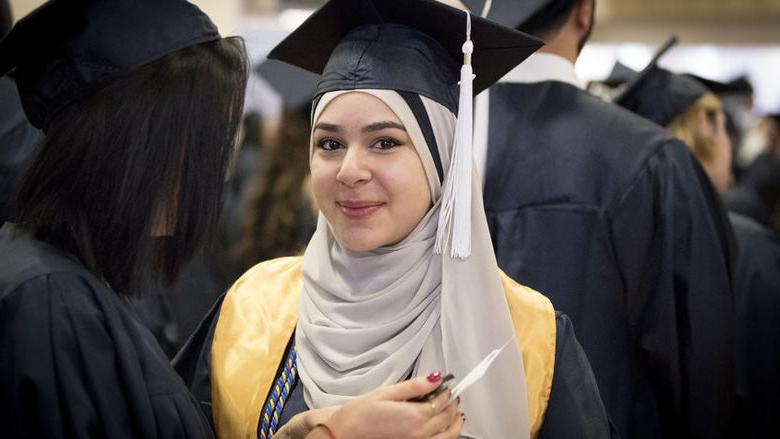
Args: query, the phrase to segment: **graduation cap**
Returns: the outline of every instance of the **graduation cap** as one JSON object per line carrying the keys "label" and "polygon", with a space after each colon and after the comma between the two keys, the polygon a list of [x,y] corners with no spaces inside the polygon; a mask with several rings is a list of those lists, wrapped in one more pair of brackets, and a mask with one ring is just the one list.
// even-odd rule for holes
{"label": "graduation cap", "polygon": [[616,61],[610,73],[607,78],[602,80],[589,82],[586,89],[591,93],[599,97],[608,102],[612,102],[616,96],[622,92],[624,86],[634,77],[639,73],[619,61]]}
{"label": "graduation cap", "polygon": [[752,87],[744,76],[740,77],[728,82],[722,82],[689,73],[684,73],[683,75],[697,81],[705,86],[710,91],[717,95],[741,95],[753,93]]}
{"label": "graduation cap", "polygon": [[[455,112],[458,101],[458,72],[463,59],[462,47],[465,39],[466,14],[462,11],[432,0],[331,0],[315,12],[291,34],[270,52],[268,56],[322,75],[316,94],[322,96],[326,91],[365,88],[392,89],[412,92],[431,98]],[[472,89],[476,94],[487,88],[544,44],[535,38],[477,17],[471,17],[471,39],[475,47],[471,62],[475,75]]]}
{"label": "graduation cap", "polygon": [[616,87],[628,82],[639,73],[619,61],[616,61],[608,77],[601,82],[606,85],[612,87]]}
{"label": "graduation cap", "polygon": [[677,37],[672,37],[661,48],[646,67],[626,84],[625,89],[615,98],[613,102],[662,126],[666,126],[692,103],[709,90],[701,82],[686,76],[673,73],[658,66],[658,60],[672,47],[677,43]]}
{"label": "graduation cap", "polygon": [[115,79],[124,76],[141,66],[179,49],[220,38],[216,28],[209,18],[195,6],[184,0],[50,0],[19,21],[0,43],[0,75],[10,73],[15,77],[24,110],[31,123],[45,131],[52,119],[67,106]]}
{"label": "graduation cap", "polygon": [[508,27],[522,29],[524,24],[541,15],[554,17],[567,8],[568,8],[577,0],[462,0],[472,13],[482,16],[487,9],[487,18],[495,22]]}
{"label": "graduation cap", "polygon": [[[502,26],[433,0],[330,0],[313,14],[270,53],[268,58],[277,59],[322,75],[314,99],[330,91],[365,89],[385,89],[425,96],[441,104],[458,115],[449,170],[443,178],[441,207],[435,250],[441,254],[449,243],[451,257],[465,259],[470,255],[470,240],[472,140],[472,97],[497,81],[541,46],[542,42],[531,36]],[[439,170],[437,145],[428,144]]]}
{"label": "graduation cap", "polygon": [[306,108],[310,105],[319,80],[319,76],[313,73],[277,60],[266,60],[255,69],[255,72],[263,78],[282,98],[285,108],[295,110]]}

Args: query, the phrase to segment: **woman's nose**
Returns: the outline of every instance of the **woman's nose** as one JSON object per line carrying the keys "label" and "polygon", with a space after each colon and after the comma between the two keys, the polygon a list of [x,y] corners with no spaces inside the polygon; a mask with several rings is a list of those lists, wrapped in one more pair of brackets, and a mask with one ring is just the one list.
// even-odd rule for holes
{"label": "woman's nose", "polygon": [[338,181],[348,186],[353,186],[370,180],[372,173],[365,153],[360,147],[349,147],[346,152],[342,161],[337,177]]}

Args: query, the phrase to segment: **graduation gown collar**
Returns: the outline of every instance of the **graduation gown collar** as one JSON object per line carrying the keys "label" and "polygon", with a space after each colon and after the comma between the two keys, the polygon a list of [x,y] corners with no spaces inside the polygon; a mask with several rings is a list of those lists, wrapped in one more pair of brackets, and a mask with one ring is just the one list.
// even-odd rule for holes
{"label": "graduation gown collar", "polygon": [[537,52],[529,57],[526,61],[516,67],[499,80],[503,83],[533,83],[549,81],[555,81],[567,83],[573,85],[578,88],[584,89],[584,84],[577,76],[574,65],[568,60],[558,55],[550,53],[541,53]]}

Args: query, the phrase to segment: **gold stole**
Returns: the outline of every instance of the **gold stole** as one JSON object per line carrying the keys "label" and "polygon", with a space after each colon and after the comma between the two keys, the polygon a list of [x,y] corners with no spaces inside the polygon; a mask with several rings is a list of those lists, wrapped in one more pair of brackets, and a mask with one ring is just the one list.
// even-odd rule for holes
{"label": "gold stole", "polygon": [[[301,288],[301,257],[287,257],[264,262],[247,271],[229,290],[222,305],[211,349],[212,412],[218,438],[256,438],[260,413],[287,345],[296,327]],[[499,272],[523,357],[529,403],[529,418],[532,437],[536,437],[541,427],[551,390],[555,357],[556,327],[554,310],[548,299],[539,293],[517,283],[503,273]]]}

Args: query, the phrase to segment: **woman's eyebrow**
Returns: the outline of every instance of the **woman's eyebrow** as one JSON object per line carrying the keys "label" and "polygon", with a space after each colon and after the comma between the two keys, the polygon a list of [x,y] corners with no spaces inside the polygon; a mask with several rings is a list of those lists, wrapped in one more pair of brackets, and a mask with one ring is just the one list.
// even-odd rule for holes
{"label": "woman's eyebrow", "polygon": [[365,133],[377,131],[389,128],[400,129],[398,130],[406,131],[403,125],[392,121],[383,121],[372,123],[362,128],[361,132]]}
{"label": "woman's eyebrow", "polygon": [[326,131],[335,133],[339,133],[341,131],[341,127],[337,125],[323,122],[320,122],[315,125],[315,130],[320,129]]}

